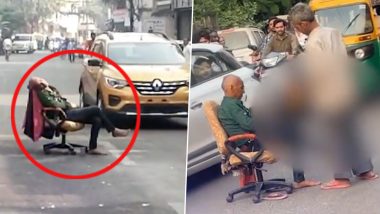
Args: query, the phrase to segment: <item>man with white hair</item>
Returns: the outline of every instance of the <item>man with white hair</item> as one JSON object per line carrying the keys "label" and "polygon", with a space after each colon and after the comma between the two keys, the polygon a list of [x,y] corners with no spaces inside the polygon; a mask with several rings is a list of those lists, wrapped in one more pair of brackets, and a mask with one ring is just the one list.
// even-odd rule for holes
{"label": "man with white hair", "polygon": [[318,135],[322,135],[327,136],[327,140],[330,147],[335,149],[333,157],[338,158],[334,180],[321,185],[321,189],[333,189],[346,188],[351,186],[350,182],[351,170],[359,179],[368,180],[376,179],[378,175],[374,173],[372,163],[369,157],[360,152],[362,148],[358,145],[358,139],[353,128],[353,117],[358,96],[355,86],[355,80],[350,72],[346,48],[341,35],[337,30],[319,26],[315,18],[314,13],[308,5],[303,3],[298,3],[289,11],[289,18],[294,28],[309,37],[305,46],[305,59],[306,61],[304,74],[306,83],[305,88],[309,96],[308,98],[310,109],[308,109],[313,121],[318,121],[327,131],[325,132],[318,130]]}

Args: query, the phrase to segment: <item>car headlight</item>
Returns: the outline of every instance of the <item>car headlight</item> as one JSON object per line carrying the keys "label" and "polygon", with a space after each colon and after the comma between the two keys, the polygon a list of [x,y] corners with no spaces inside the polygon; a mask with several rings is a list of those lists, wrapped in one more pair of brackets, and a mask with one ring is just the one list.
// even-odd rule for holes
{"label": "car headlight", "polygon": [[371,45],[364,46],[356,49],[351,50],[348,54],[353,57],[354,57],[359,60],[364,60],[371,57],[374,53],[374,47],[371,43]]}
{"label": "car headlight", "polygon": [[365,51],[363,49],[359,48],[360,49],[356,49],[354,53],[355,57],[358,59],[363,59],[365,56]]}
{"label": "car headlight", "polygon": [[263,65],[268,68],[270,67],[274,67],[277,63],[278,59],[278,57],[275,57],[271,58],[263,59],[262,62]]}
{"label": "car headlight", "polygon": [[108,85],[109,86],[117,89],[121,89],[128,86],[128,84],[126,80],[121,80],[108,77],[105,77],[106,82]]}

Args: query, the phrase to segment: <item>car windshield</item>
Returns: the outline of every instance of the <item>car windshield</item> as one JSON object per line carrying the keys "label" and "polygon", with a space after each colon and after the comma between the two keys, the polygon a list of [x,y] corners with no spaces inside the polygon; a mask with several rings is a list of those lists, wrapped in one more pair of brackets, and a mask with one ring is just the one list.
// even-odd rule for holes
{"label": "car windshield", "polygon": [[15,41],[31,41],[32,39],[32,37],[30,36],[24,36],[16,35],[15,37]]}
{"label": "car windshield", "polygon": [[364,34],[367,33],[371,33],[373,30],[373,24],[372,24],[370,11],[367,5],[363,4],[354,4],[356,5],[343,6],[326,9],[318,10],[315,14],[318,21],[321,26],[329,27],[334,28],[341,32],[343,36]]}
{"label": "car windshield", "polygon": [[238,31],[234,32],[222,33],[223,38],[224,36],[225,41],[225,45],[228,50],[235,50],[240,49],[247,48],[250,43],[249,40],[247,33],[244,31]]}
{"label": "car windshield", "polygon": [[181,64],[185,63],[185,59],[181,51],[174,45],[166,43],[117,43],[109,44],[108,48],[108,52],[109,58],[113,60],[117,63],[123,65],[158,65],[177,64]]}

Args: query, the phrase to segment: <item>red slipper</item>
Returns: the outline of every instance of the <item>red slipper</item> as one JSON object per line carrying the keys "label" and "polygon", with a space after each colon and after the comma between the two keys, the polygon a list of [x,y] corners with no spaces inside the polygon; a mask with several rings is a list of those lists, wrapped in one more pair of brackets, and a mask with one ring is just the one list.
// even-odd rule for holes
{"label": "red slipper", "polygon": [[351,186],[350,181],[348,180],[333,180],[327,183],[325,183],[321,185],[321,189],[326,190],[334,189],[338,189],[347,188]]}
{"label": "red slipper", "polygon": [[378,178],[380,176],[372,171],[369,172],[365,173],[364,173],[358,176],[358,178],[360,178],[362,180],[374,180]]}
{"label": "red slipper", "polygon": [[273,193],[269,193],[265,195],[262,199],[267,200],[282,200],[287,198],[288,196],[289,195],[284,192],[271,192]]}

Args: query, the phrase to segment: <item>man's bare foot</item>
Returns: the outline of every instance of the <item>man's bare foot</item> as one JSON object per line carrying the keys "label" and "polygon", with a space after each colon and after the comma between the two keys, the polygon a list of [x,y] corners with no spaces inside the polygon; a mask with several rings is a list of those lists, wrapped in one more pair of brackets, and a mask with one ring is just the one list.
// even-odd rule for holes
{"label": "man's bare foot", "polygon": [[88,154],[93,155],[109,155],[105,152],[101,151],[97,149],[92,149],[94,150],[90,150],[89,149]]}
{"label": "man's bare foot", "polygon": [[379,176],[371,170],[372,171],[369,171],[358,176],[358,178],[362,179],[363,180],[373,180],[378,178]]}
{"label": "man's bare foot", "polygon": [[129,135],[130,131],[130,129],[126,130],[115,128],[113,132],[112,131],[112,136],[115,137],[125,137]]}
{"label": "man's bare foot", "polygon": [[351,186],[351,184],[349,180],[350,179],[338,179],[340,180],[335,179],[327,183],[325,183],[321,185],[321,189],[326,190],[334,189],[338,189],[347,188]]}
{"label": "man's bare foot", "polygon": [[295,182],[293,185],[294,188],[297,189],[303,188],[316,186],[321,184],[321,182],[312,180],[305,180],[301,182]]}

